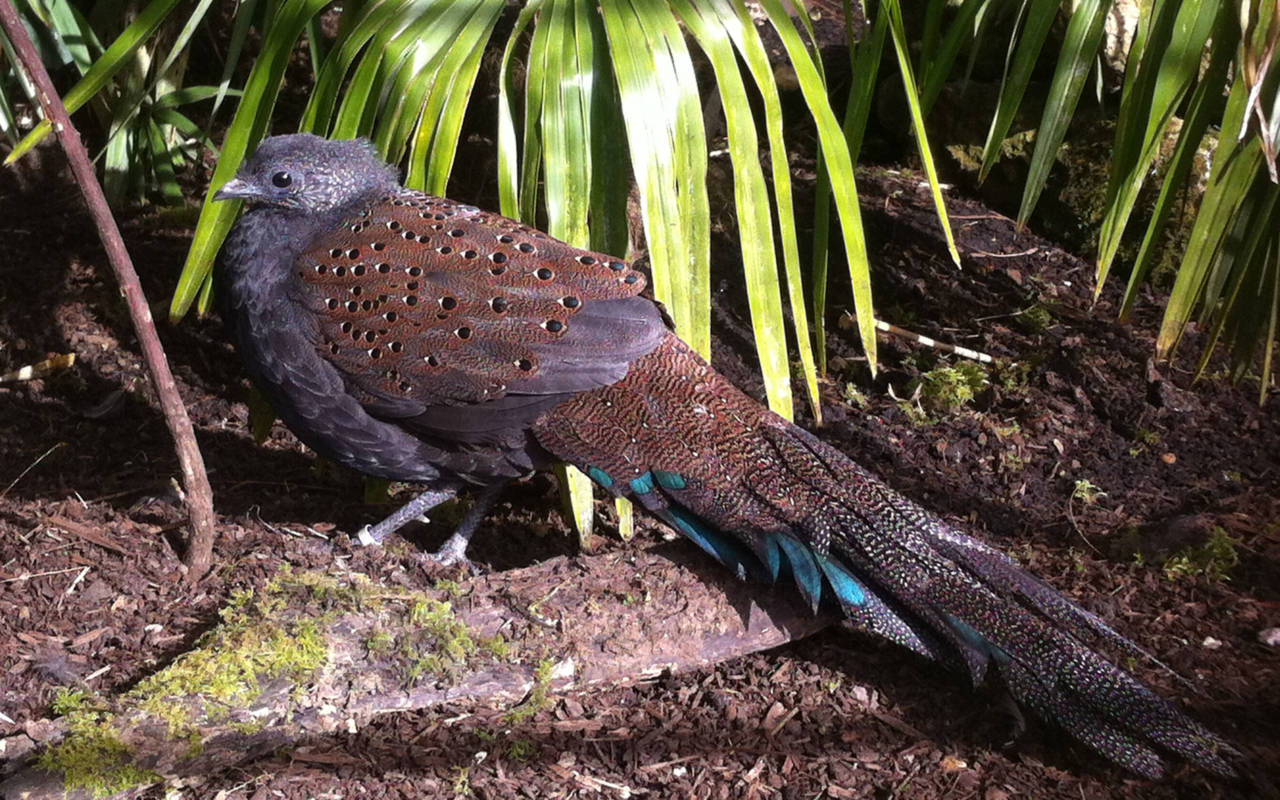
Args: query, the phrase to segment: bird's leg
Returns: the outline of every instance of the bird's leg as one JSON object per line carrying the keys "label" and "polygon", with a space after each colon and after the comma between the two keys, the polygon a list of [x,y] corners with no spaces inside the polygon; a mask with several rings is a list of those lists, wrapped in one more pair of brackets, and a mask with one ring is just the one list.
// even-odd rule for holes
{"label": "bird's leg", "polygon": [[439,549],[430,555],[431,559],[442,565],[449,566],[455,564],[469,564],[466,554],[470,539],[496,501],[505,483],[485,487],[475,498],[474,503],[459,525]]}
{"label": "bird's leg", "polygon": [[384,538],[411,521],[425,518],[425,513],[441,503],[455,496],[457,491],[453,487],[425,491],[374,526],[366,525],[359,531],[356,538],[362,545],[381,545]]}

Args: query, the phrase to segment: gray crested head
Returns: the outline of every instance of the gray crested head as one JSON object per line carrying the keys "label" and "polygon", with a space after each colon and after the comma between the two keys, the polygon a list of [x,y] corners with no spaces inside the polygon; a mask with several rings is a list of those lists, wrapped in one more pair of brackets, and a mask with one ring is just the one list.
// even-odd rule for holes
{"label": "gray crested head", "polygon": [[214,195],[215,200],[241,199],[251,203],[314,213],[323,213],[344,207],[372,194],[398,187],[398,171],[385,163],[368,139],[330,140],[311,134],[293,134],[270,137],[262,141],[233,178],[222,186]]}

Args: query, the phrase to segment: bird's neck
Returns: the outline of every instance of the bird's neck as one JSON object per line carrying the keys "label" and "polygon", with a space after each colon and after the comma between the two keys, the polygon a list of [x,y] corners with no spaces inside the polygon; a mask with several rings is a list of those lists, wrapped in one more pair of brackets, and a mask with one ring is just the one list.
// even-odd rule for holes
{"label": "bird's neck", "polygon": [[341,220],[358,212],[358,208],[349,205],[328,212],[320,213],[301,213],[295,210],[264,206],[251,209],[234,226],[224,246],[223,278],[229,286],[250,280],[260,291],[284,288],[291,284],[294,261],[323,234],[337,225]]}

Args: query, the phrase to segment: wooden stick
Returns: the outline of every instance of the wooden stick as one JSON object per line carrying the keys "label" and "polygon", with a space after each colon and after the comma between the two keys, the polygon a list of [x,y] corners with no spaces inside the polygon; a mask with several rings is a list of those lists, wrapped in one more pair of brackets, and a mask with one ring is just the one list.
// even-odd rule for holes
{"label": "wooden stick", "polygon": [[187,582],[195,582],[210,569],[215,529],[212,493],[193,429],[170,370],[139,280],[86,151],[11,1],[0,0],[0,24],[12,44],[26,72],[36,87],[45,116],[50,120],[86,202],[127,304],[143,357],[155,387],[164,417],[175,443],[191,529],[184,558]]}

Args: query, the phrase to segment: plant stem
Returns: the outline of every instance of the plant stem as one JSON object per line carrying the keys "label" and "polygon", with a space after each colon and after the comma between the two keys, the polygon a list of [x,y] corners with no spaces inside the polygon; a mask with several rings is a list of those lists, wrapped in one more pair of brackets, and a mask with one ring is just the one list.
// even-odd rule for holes
{"label": "plant stem", "polygon": [[212,492],[194,433],[154,326],[154,322],[138,277],[83,144],[32,43],[11,0],[0,0],[0,23],[37,90],[44,114],[51,122],[88,207],[127,304],[143,357],[159,399],[162,412],[173,439],[181,471],[190,528],[184,560],[187,582],[195,582],[210,569],[215,531]]}

